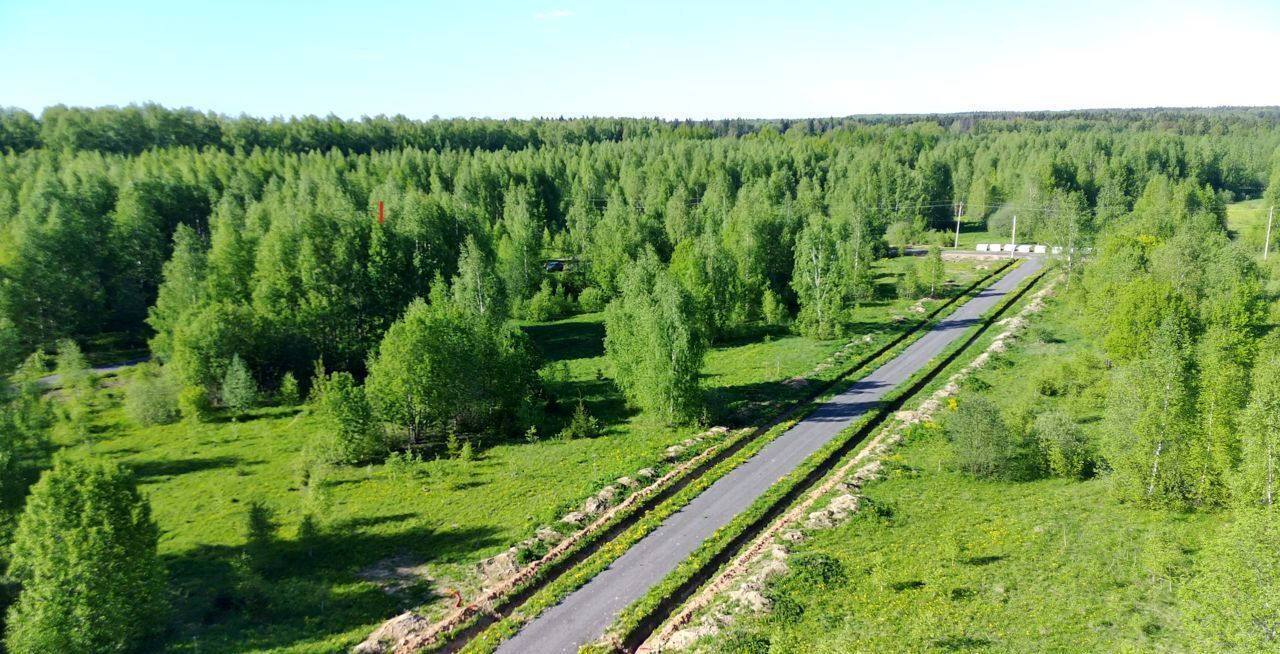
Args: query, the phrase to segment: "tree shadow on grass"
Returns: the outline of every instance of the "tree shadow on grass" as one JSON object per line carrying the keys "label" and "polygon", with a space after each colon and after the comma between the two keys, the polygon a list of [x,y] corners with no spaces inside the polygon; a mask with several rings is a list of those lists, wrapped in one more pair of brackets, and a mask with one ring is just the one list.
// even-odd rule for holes
{"label": "tree shadow on grass", "polygon": [[125,463],[134,473],[135,477],[141,482],[155,481],[159,479],[208,470],[227,468],[243,465],[257,465],[263,461],[246,461],[236,456],[216,456],[179,459],[151,460]]}
{"label": "tree shadow on grass", "polygon": [[169,649],[187,649],[195,642],[203,653],[279,649],[333,637],[385,619],[442,592],[425,579],[410,594],[392,594],[358,577],[360,572],[389,557],[401,557],[425,563],[473,560],[476,551],[501,543],[495,528],[439,529],[419,523],[387,534],[388,526],[415,518],[416,514],[404,513],[339,522],[308,533],[279,535],[252,546],[208,545],[165,557],[173,581],[176,624],[168,633]]}
{"label": "tree shadow on grass", "polygon": [[570,422],[580,400],[588,413],[599,421],[602,432],[623,423],[640,413],[633,408],[628,406],[620,391],[611,379],[604,378],[584,381],[574,381],[556,384],[554,390],[554,401],[549,403],[545,414],[547,434],[556,434]]}
{"label": "tree shadow on grass", "polygon": [[522,329],[529,335],[535,346],[546,362],[599,357],[604,354],[605,327],[601,321],[572,321],[568,322],[524,326]]}

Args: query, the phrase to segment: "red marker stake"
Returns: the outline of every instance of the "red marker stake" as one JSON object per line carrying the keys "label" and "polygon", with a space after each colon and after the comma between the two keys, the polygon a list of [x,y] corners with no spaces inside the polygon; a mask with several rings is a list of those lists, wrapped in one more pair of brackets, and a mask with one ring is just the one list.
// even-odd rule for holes
{"label": "red marker stake", "polygon": [[381,200],[379,203],[379,224],[383,224],[384,220],[384,210],[383,203]]}

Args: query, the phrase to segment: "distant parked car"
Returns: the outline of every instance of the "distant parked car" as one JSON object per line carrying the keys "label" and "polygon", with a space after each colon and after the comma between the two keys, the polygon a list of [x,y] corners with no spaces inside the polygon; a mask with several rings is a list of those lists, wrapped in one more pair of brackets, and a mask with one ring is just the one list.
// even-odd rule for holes
{"label": "distant parked car", "polygon": [[564,262],[560,261],[549,261],[544,264],[544,269],[548,272],[560,272],[564,270]]}

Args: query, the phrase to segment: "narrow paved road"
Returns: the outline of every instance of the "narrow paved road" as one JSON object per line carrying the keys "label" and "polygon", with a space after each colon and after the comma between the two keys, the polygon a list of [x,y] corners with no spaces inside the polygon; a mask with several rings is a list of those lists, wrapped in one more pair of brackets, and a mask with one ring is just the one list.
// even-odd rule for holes
{"label": "narrow paved road", "polygon": [[675,513],[592,580],[538,617],[497,650],[502,654],[570,654],[600,637],[621,611],[671,572],[714,532],[731,521],[766,490],[856,420],[887,393],[933,359],[1002,298],[1041,267],[1041,259],[1030,259],[967,302],[900,354],[824,404],[764,448],[759,453],[711,485],[683,509]]}

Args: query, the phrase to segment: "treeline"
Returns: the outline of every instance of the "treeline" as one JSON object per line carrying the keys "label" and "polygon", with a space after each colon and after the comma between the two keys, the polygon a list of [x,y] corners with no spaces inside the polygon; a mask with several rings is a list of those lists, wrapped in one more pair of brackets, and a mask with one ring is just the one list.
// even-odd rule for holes
{"label": "treeline", "polygon": [[435,119],[424,121],[382,116],[345,120],[331,115],[265,119],[247,116],[233,117],[186,108],[170,109],[152,103],[122,107],[48,107],[37,117],[22,109],[0,107],[0,151],[20,152],[36,148],[86,150],[135,155],[146,150],[171,147],[216,148],[227,150],[280,149],[296,153],[337,149],[349,155],[400,149],[508,150],[657,137],[683,139],[737,138],[760,133],[803,137],[873,125],[900,127],[929,123],[954,132],[1026,130],[1031,122],[1074,130],[1157,131],[1181,135],[1223,135],[1255,129],[1259,123],[1274,123],[1280,116],[1278,108],[1156,109],[1067,111],[1055,112],[980,112],[953,114],[879,115],[797,119],[664,120],[624,118],[502,120],[484,119]]}
{"label": "treeline", "polygon": [[[297,306],[303,297],[333,296],[335,284],[360,322],[354,335],[309,351],[345,367],[362,358],[375,334],[438,274],[449,280],[467,235],[500,264],[517,303],[530,299],[542,285],[533,260],[552,255],[587,260],[569,285],[574,293],[594,286],[605,301],[615,292],[617,270],[647,247],[693,276],[687,262],[698,262],[717,299],[707,315],[722,325],[758,317],[766,290],[794,314],[801,294],[792,284],[796,243],[847,242],[840,267],[855,287],[867,255],[875,256],[890,225],[943,227],[962,200],[969,214],[1004,222],[1016,210],[1024,233],[1036,237],[1054,193],[1075,195],[1071,202],[1106,219],[1128,211],[1153,175],[1190,180],[1215,192],[1254,193],[1264,186],[1277,136],[1268,121],[1226,114],[1220,136],[1177,136],[1161,131],[1114,132],[1105,120],[1092,124],[999,120],[972,132],[954,133],[929,122],[906,127],[856,126],[810,137],[783,137],[767,129],[744,139],[701,140],[649,138],[489,151],[432,146],[358,155],[332,150],[299,154],[280,148],[228,151],[179,147],[147,151],[135,157],[46,147],[0,158],[0,272],[3,276],[2,314],[29,349],[67,335],[80,338],[106,331],[144,332],[147,313],[158,297],[162,265],[172,256],[178,225],[187,225],[186,247],[207,251],[217,276],[215,299],[245,303],[254,298],[260,314]],[[443,122],[420,125],[447,134],[464,134],[467,128]],[[384,202],[391,221],[377,229],[372,219],[377,202]],[[332,276],[308,271],[321,260]],[[271,269],[293,280],[281,287]],[[825,237],[800,239],[806,228]],[[591,121],[564,124],[585,131]]]}
{"label": "treeline", "polygon": [[[789,324],[802,333],[827,339],[846,333],[852,309],[872,296],[871,264],[886,248],[886,236],[919,242],[930,228],[950,228],[957,205],[996,229],[1016,211],[1024,238],[1082,247],[1136,216],[1181,210],[1166,217],[1181,228],[1201,214],[1220,216],[1223,203],[1266,185],[1280,136],[1267,112],[1160,113],[1140,120],[1181,120],[1183,129],[1118,130],[1110,113],[1088,120],[983,119],[967,130],[945,129],[934,121],[907,125],[851,124],[811,137],[764,127],[741,138],[670,138],[616,130],[612,140],[506,149],[452,148],[447,143],[470,138],[469,122],[404,123],[409,127],[447,134],[446,145],[361,154],[335,149],[297,153],[285,148],[166,147],[128,156],[67,147],[35,149],[0,157],[0,363],[10,368],[26,354],[63,338],[83,340],[111,331],[142,338],[186,392],[190,412],[200,413],[196,390],[218,405],[233,361],[240,360],[262,390],[275,391],[287,378],[307,383],[337,371],[362,381],[390,329],[416,298],[448,297],[453,309],[499,329],[507,317],[544,320],[634,299],[635,306],[685,307],[692,322],[685,333],[636,335],[653,343],[687,341],[692,366],[703,346],[755,322]],[[686,379],[661,379],[665,373],[650,369],[649,378],[674,390],[651,403],[676,420],[696,413]],[[54,110],[38,124],[42,130],[99,115],[104,124],[85,131],[107,136],[126,110]],[[557,130],[598,133],[607,120],[508,124],[542,144]],[[198,124],[195,113],[143,107],[129,109],[143,125],[176,115]],[[503,426],[519,428],[513,403],[502,399]],[[634,403],[651,395],[620,379]],[[665,296],[626,299],[628,286]],[[481,430],[484,422],[455,416],[454,425]],[[372,122],[331,123],[355,133]],[[638,269],[650,272],[641,285],[626,280]],[[913,296],[930,284],[904,279]],[[562,270],[547,270],[551,257],[563,261]]]}

